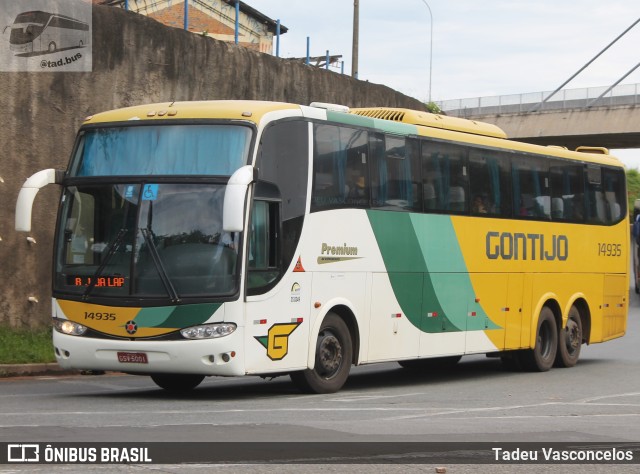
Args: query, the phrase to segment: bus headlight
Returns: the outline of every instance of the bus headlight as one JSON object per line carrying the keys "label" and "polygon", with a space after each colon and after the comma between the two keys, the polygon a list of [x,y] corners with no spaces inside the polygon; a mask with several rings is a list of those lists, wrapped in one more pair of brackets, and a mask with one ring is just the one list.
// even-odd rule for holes
{"label": "bus headlight", "polygon": [[57,318],[53,320],[54,327],[57,331],[67,335],[80,336],[86,332],[88,328],[86,326],[64,319],[57,319]]}
{"label": "bus headlight", "polygon": [[187,339],[208,339],[226,336],[234,332],[236,328],[236,325],[232,323],[214,323],[212,324],[208,324],[195,326],[183,329],[180,331],[183,337]]}

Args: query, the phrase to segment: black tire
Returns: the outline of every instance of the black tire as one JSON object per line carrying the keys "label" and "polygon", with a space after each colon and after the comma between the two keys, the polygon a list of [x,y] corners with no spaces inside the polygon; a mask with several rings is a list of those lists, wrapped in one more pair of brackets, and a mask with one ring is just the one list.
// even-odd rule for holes
{"label": "black tire", "polygon": [[57,49],[56,43],[52,41],[52,42],[49,43],[48,47],[48,51],[51,53],[55,52]]}
{"label": "black tire", "polygon": [[534,349],[530,349],[520,352],[520,361],[523,368],[528,371],[543,372],[550,370],[554,363],[558,347],[558,331],[554,315],[551,309],[545,306],[542,309],[538,320],[535,345]]}
{"label": "black tire", "polygon": [[328,313],[322,323],[317,339],[314,368],[291,373],[290,376],[295,385],[304,393],[335,393],[343,386],[348,377],[353,357],[352,341],[349,330],[345,322],[335,313]]}
{"label": "black tire", "polygon": [[155,374],[150,377],[158,386],[171,393],[186,393],[192,390],[200,384],[204,378],[204,375],[188,374]]}
{"label": "black tire", "polygon": [[558,349],[555,360],[554,366],[567,368],[575,366],[579,359],[583,337],[581,320],[579,310],[573,305],[570,310],[565,328],[561,329],[558,338]]}
{"label": "black tire", "polygon": [[419,371],[444,371],[452,368],[460,361],[462,356],[459,355],[455,356],[450,356],[431,358],[407,360],[398,361],[399,365],[405,369]]}

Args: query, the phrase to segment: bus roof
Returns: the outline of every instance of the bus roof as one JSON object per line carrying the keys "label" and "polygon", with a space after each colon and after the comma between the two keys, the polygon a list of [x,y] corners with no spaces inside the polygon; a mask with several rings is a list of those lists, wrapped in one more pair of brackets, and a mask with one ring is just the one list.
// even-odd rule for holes
{"label": "bus roof", "polygon": [[[408,109],[400,108],[374,107],[372,108],[356,108],[345,110],[327,110],[327,119],[351,125],[368,127],[401,134],[413,134],[498,148],[567,158],[622,167],[622,163],[616,158],[607,154],[606,149],[595,147],[580,147],[574,152],[563,147],[536,145],[507,139],[506,132],[492,124]],[[140,105],[103,112],[86,118],[83,125],[132,121],[220,119],[240,120],[258,124],[264,115],[270,112],[287,110],[299,112],[291,115],[299,115],[301,106],[291,103],[268,101],[238,100],[212,100],[210,101],[194,101],[168,102]]]}
{"label": "bus roof", "polygon": [[83,124],[90,124],[142,120],[146,121],[174,119],[236,119],[258,123],[266,113],[279,110],[295,109],[299,110],[300,106],[288,103],[263,101],[225,100],[218,101],[196,101],[170,102],[140,105],[103,112],[86,118]]}
{"label": "bus roof", "polygon": [[436,114],[408,109],[396,108],[377,107],[375,108],[356,108],[350,109],[350,112],[357,115],[423,126],[448,130],[456,131],[497,138],[507,138],[506,133],[501,129],[495,125],[487,123]]}

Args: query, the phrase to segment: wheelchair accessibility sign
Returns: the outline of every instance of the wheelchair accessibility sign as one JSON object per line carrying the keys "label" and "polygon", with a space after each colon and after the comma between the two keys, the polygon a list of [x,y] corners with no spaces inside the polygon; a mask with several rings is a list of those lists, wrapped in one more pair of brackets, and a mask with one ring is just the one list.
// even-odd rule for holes
{"label": "wheelchair accessibility sign", "polygon": [[142,200],[145,201],[153,201],[157,199],[159,185],[157,184],[145,184],[144,187],[142,195]]}

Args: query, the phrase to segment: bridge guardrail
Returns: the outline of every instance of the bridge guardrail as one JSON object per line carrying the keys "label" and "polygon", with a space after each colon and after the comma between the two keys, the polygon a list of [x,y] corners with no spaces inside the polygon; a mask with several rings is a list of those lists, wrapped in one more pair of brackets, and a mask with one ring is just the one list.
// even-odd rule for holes
{"label": "bridge guardrail", "polygon": [[559,91],[545,103],[540,103],[553,92],[551,91],[460,99],[444,100],[436,103],[447,115],[461,117],[469,117],[481,115],[489,115],[513,113],[527,113],[533,110],[538,111],[571,109],[593,107],[608,107],[617,106],[640,105],[640,83],[617,85],[607,92],[608,86],[574,89],[567,89]]}

